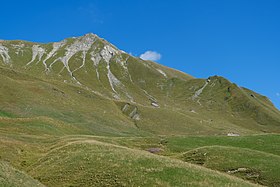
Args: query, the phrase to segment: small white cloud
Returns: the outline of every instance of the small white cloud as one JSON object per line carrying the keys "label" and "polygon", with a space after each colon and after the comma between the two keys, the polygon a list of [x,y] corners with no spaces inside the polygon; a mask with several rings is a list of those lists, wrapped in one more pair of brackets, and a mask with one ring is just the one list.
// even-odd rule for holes
{"label": "small white cloud", "polygon": [[276,93],[276,96],[279,97],[280,97],[280,93]]}
{"label": "small white cloud", "polygon": [[144,60],[157,61],[161,59],[161,54],[154,51],[146,51],[146,52],[140,55],[140,58]]}

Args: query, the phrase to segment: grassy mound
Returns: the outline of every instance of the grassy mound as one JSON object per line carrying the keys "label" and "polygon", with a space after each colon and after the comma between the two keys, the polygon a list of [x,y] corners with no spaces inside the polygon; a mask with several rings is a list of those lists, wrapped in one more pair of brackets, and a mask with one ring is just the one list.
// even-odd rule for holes
{"label": "grassy mound", "polygon": [[270,186],[280,186],[280,176],[279,172],[280,164],[280,156],[275,155],[249,149],[219,146],[209,146],[192,150],[187,152],[183,154],[181,158],[185,161],[191,163],[198,164],[211,169],[220,171],[246,179],[263,185]]}
{"label": "grassy mound", "polygon": [[0,186],[5,187],[41,187],[45,186],[41,184],[41,183],[29,176],[25,173],[14,168],[7,163],[5,162],[0,162]]}
{"label": "grassy mound", "polygon": [[209,170],[176,160],[151,154],[147,152],[141,151],[88,139],[76,139],[53,149],[31,167],[29,173],[44,184],[51,186],[77,186],[75,185],[87,186],[173,186],[254,186],[242,180],[225,175],[221,173]]}

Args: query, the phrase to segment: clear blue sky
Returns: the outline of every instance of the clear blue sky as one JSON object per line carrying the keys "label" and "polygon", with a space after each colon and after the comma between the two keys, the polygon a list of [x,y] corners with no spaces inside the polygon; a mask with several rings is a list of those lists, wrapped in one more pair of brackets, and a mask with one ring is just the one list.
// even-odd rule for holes
{"label": "clear blue sky", "polygon": [[106,39],[118,47],[137,56],[149,50],[159,52],[162,57],[158,62],[165,65],[181,70],[196,77],[205,78],[211,75],[221,75],[240,85],[254,90],[271,98],[275,105],[280,109],[280,73],[280,0],[132,0],[64,0],[10,1],[1,1],[0,10],[1,23],[0,34],[0,39],[21,39],[40,42],[58,41],[67,37],[83,35],[90,32],[97,34]]}

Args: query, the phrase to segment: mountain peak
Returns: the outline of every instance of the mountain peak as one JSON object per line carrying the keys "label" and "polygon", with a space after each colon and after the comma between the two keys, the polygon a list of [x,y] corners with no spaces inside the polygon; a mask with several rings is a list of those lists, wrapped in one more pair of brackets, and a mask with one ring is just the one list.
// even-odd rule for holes
{"label": "mountain peak", "polygon": [[[197,79],[185,74],[150,61],[144,61],[139,58],[135,58],[121,51],[109,42],[92,33],[89,33],[82,36],[66,39],[62,41],[46,44],[21,41],[10,41],[0,44],[0,66],[15,69],[22,73],[48,80],[54,80],[63,84],[75,86],[79,89],[78,94],[83,95],[81,90],[86,90],[104,98],[111,100],[122,108],[121,112],[127,113],[127,117],[137,121],[143,121],[142,125],[149,124],[149,117],[145,116],[148,113],[141,113],[141,106],[146,108],[157,117],[151,116],[152,121],[159,119],[161,115],[167,115],[167,113],[162,113],[156,109],[168,110],[172,108],[172,115],[176,115],[178,119],[182,119],[184,115],[189,116],[195,115],[191,122],[195,126],[199,125],[204,128],[204,121],[211,123],[213,116],[212,114],[216,112],[218,116],[214,124],[225,123],[223,120],[226,115],[229,124],[238,124],[243,126],[243,121],[238,121],[238,116],[245,114],[250,114],[251,125],[268,123],[277,126],[279,123],[279,111],[265,98],[257,94],[238,87],[222,77],[214,76],[207,79]],[[199,121],[195,116],[202,114]],[[227,131],[231,132],[231,126],[229,125]],[[178,125],[185,122],[178,120]],[[263,130],[261,125],[258,130]],[[179,114],[184,111],[183,115]],[[165,127],[169,127],[168,123]],[[88,95],[83,96],[92,97]]]}
{"label": "mountain peak", "polygon": [[96,34],[92,33],[88,33],[78,38],[94,38],[98,37],[99,38]]}

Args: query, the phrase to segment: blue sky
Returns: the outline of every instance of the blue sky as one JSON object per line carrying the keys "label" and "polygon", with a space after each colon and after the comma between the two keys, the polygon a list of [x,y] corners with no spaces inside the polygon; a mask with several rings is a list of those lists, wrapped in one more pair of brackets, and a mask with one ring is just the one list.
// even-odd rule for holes
{"label": "blue sky", "polygon": [[16,1],[10,0],[1,2],[1,9],[0,14],[1,20],[0,39],[21,39],[39,42],[59,41],[67,37],[78,36],[91,32],[99,35],[112,43],[121,49],[138,56],[148,51],[151,52],[144,57],[152,57],[160,63],[180,70],[199,78],[206,78],[212,75],[221,75],[240,85],[254,90],[269,97],[279,109],[280,107],[280,86],[279,82],[280,56],[280,1],[276,0],[178,0],[136,0],[132,1],[124,0],[66,0]]}

